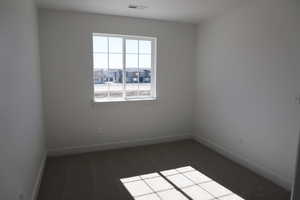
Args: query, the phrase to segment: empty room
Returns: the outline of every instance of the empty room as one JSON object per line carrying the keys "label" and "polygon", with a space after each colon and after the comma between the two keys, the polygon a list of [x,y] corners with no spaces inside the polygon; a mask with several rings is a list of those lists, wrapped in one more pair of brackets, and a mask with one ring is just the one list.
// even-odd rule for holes
{"label": "empty room", "polygon": [[300,0],[81,0],[0,0],[0,174],[0,200],[300,200],[300,150],[299,146],[300,114]]}

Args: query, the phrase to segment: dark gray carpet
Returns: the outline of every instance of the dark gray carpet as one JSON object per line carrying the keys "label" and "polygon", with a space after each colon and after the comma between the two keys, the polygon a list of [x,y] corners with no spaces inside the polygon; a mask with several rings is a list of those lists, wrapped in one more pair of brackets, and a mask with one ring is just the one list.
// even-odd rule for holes
{"label": "dark gray carpet", "polygon": [[290,194],[282,188],[229,160],[219,154],[192,140],[186,140],[182,141],[129,148],[124,149],[112,150],[75,155],[58,157],[51,157],[47,159],[46,165],[39,193],[38,200],[131,200],[133,199],[121,183],[119,179],[153,172],[181,167],[189,165],[210,177],[216,181],[242,197],[246,200],[288,200]]}

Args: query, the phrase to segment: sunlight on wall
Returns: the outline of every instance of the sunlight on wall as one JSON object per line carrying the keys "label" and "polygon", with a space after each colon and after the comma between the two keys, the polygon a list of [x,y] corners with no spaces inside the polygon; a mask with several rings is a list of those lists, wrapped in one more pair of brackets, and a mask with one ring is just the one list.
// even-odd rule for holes
{"label": "sunlight on wall", "polygon": [[186,200],[190,199],[195,200],[211,200],[215,199],[222,200],[245,200],[223,186],[219,184],[200,172],[196,170],[190,166],[174,169],[168,170],[133,177],[125,178],[120,179],[123,184],[128,191],[135,200]]}

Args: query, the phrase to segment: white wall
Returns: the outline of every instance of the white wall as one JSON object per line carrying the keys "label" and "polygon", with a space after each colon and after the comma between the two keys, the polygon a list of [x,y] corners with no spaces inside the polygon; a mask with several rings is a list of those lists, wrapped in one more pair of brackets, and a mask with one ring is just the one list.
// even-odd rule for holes
{"label": "white wall", "polygon": [[[295,0],[256,0],[247,2],[240,7],[222,16],[202,22],[198,27],[198,33],[196,39],[196,27],[192,25],[160,21],[50,10],[41,9],[39,13],[41,58],[43,79],[45,117],[49,151],[53,153],[73,151],[78,147],[83,148],[93,146],[97,148],[107,144],[116,144],[120,142],[131,142],[156,138],[181,136],[194,132],[196,137],[250,168],[287,188],[291,186],[293,178],[299,127],[299,107],[295,101],[295,97],[300,94],[299,85],[299,24],[299,2]],[[158,37],[158,101],[110,103],[92,104],[92,71],[91,32],[115,33],[153,36]],[[197,49],[197,63],[194,62]]]}
{"label": "white wall", "polygon": [[195,133],[198,138],[217,148],[258,172],[287,188],[291,186],[293,178],[299,129],[299,110],[300,106],[296,104],[295,97],[300,94],[300,68],[299,64],[300,52],[299,0],[256,0],[249,1],[241,7],[223,16],[201,23],[198,29],[197,90],[197,95],[195,129]]}
{"label": "white wall", "polygon": [[[112,143],[134,142],[138,140],[144,140],[167,137],[173,138],[191,134],[193,122],[192,105],[195,98],[193,85],[194,81],[191,77],[193,77],[195,64],[195,50],[196,26],[187,24],[176,23],[123,17],[87,14],[82,13],[48,10],[41,9],[39,13],[41,59],[43,78],[45,116],[48,144],[50,153],[64,152],[69,150],[73,151],[79,147],[88,147],[92,145],[100,146]],[[92,104],[93,91],[92,76],[91,32],[140,35],[158,37],[158,44],[157,87],[159,100],[155,101],[107,103]],[[99,134],[99,129],[102,129],[103,134]]]}
{"label": "white wall", "polygon": [[0,107],[0,199],[7,200],[14,200],[19,199],[20,195],[26,200],[32,199],[33,192],[38,176],[38,172],[41,164],[45,157],[45,147],[43,129],[40,72],[39,65],[37,23],[36,16],[36,9],[33,0],[1,0],[0,5]]}

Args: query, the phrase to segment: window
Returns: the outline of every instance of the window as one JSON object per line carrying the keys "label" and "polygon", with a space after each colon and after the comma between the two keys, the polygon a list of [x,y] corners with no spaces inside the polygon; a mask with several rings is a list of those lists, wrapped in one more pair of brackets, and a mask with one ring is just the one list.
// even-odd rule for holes
{"label": "window", "polygon": [[93,70],[94,76],[93,80],[94,90],[94,101],[97,102],[117,101],[140,100],[150,100],[156,98],[156,38],[137,36],[131,36],[107,34],[93,33]]}

